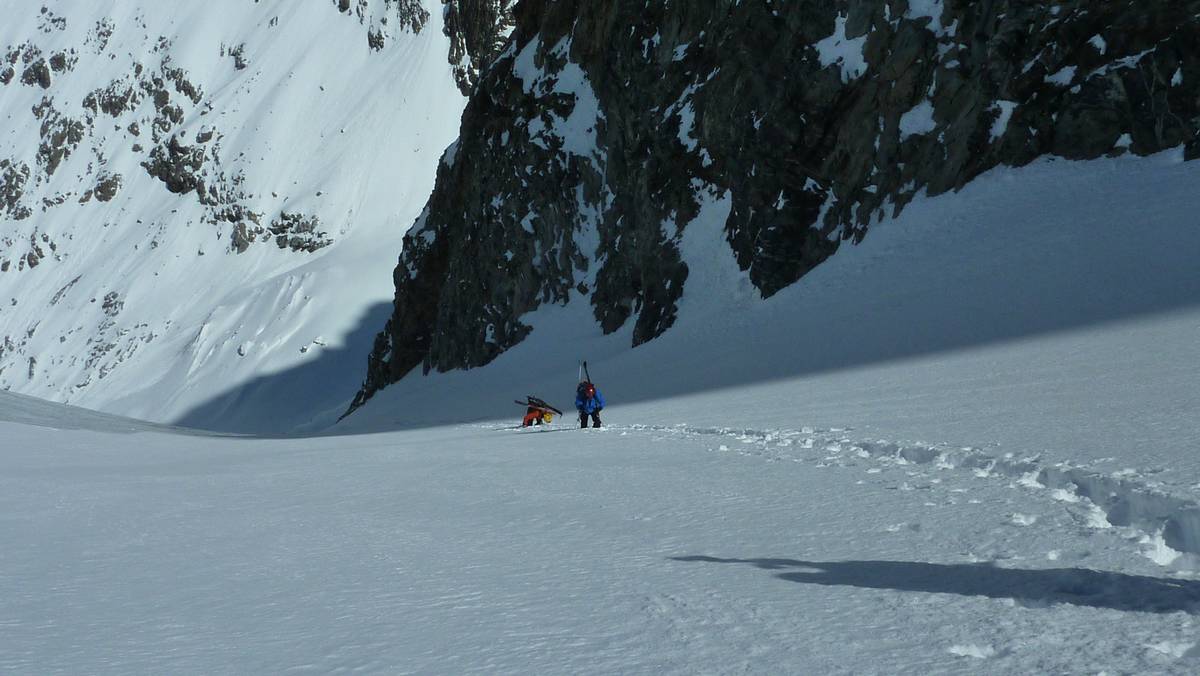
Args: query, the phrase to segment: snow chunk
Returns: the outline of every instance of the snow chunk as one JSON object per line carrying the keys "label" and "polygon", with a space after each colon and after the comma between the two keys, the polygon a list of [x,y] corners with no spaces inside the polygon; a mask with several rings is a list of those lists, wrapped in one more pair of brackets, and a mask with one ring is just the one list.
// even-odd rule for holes
{"label": "snow chunk", "polygon": [[1074,66],[1069,66],[1061,69],[1054,74],[1048,75],[1044,78],[1045,82],[1062,86],[1066,86],[1070,84],[1076,74],[1077,68]]}
{"label": "snow chunk", "polygon": [[699,142],[691,136],[694,125],[695,117],[695,112],[691,101],[689,100],[681,108],[679,112],[681,120],[678,135],[680,142],[691,151],[695,151]]}
{"label": "snow chunk", "polygon": [[1163,642],[1152,644],[1147,644],[1146,648],[1177,659],[1183,658],[1188,652],[1192,648],[1196,645],[1194,642],[1186,641],[1161,641]]}
{"label": "snow chunk", "polygon": [[1142,554],[1160,566],[1169,566],[1181,557],[1182,553],[1170,547],[1166,542],[1162,530],[1160,530],[1152,536],[1143,536],[1139,543],[1142,545]]}
{"label": "snow chunk", "polygon": [[835,30],[832,35],[812,45],[818,52],[818,57],[823,68],[840,63],[843,83],[860,77],[866,72],[867,66],[864,55],[864,49],[867,35],[852,39],[846,38],[845,27],[848,18],[839,16],[836,20]]}
{"label": "snow chunk", "polygon": [[943,12],[943,4],[942,0],[909,0],[908,7],[905,17],[911,19],[926,17],[931,19],[928,28],[938,35],[947,33],[941,22],[941,16]]}
{"label": "snow chunk", "polygon": [[899,123],[901,141],[911,136],[926,134],[935,130],[937,125],[934,119],[934,107],[930,100],[925,100],[901,116]]}
{"label": "snow chunk", "polygon": [[534,234],[535,232],[533,225],[533,214],[528,212],[521,221],[520,224],[523,230],[529,234]]}
{"label": "snow chunk", "polygon": [[1038,519],[1038,517],[1034,515],[1030,515],[1019,513],[1014,513],[1010,515],[1010,523],[1019,526],[1029,526],[1035,524]]}
{"label": "snow chunk", "polygon": [[957,645],[951,646],[948,650],[949,653],[961,657],[968,657],[980,659],[986,659],[996,655],[996,651],[992,646],[988,645],[964,644],[966,645]]}
{"label": "snow chunk", "polygon": [[1090,39],[1088,43],[1095,47],[1101,55],[1105,55],[1107,50],[1107,43],[1101,35],[1097,34]]}
{"label": "snow chunk", "polygon": [[445,165],[452,169],[456,162],[459,143],[458,139],[456,141],[448,146],[444,152],[441,161]]}
{"label": "snow chunk", "polygon": [[990,139],[993,142],[1002,137],[1006,132],[1014,110],[1018,104],[1010,101],[997,101],[993,108],[999,110],[999,115],[993,123],[990,132]]}
{"label": "snow chunk", "polygon": [[541,42],[539,37],[534,37],[515,57],[513,67],[513,74],[521,80],[524,92],[528,94],[532,93],[534,85],[539,81],[544,74],[535,64],[534,57]]}

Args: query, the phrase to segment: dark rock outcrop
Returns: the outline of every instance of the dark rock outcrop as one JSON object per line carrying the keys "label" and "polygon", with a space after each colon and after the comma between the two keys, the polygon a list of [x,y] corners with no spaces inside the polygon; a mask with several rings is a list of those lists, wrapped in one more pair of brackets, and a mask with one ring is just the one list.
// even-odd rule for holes
{"label": "dark rock outcrop", "polygon": [[394,31],[407,31],[415,34],[421,31],[429,19],[429,14],[419,0],[332,0],[339,12],[354,15],[367,29],[368,46],[374,51],[380,51],[394,35]]}
{"label": "dark rock outcrop", "polygon": [[120,190],[123,180],[121,174],[102,174],[98,179],[97,183],[93,191],[97,200],[101,202],[107,202],[112,200]]}
{"label": "dark rock outcrop", "polygon": [[[689,272],[678,248],[682,233],[707,202],[728,204],[723,234],[732,255],[764,297],[789,286],[847,242],[860,242],[873,219],[899,212],[920,190],[933,194],[956,190],[996,165],[1020,166],[1046,154],[1081,160],[1126,152],[1148,154],[1183,145],[1190,160],[1200,154],[1200,2],[1167,0],[1036,3],[1008,1],[812,0],[784,3],[726,0],[702,3],[619,0],[525,0],[513,10],[515,27],[506,48],[478,71],[457,144],[446,154],[426,210],[407,236],[396,272],[394,314],[376,341],[363,387],[350,409],[420,365],[424,371],[479,367],[524,338],[530,330],[520,318],[543,303],[566,303],[573,290],[589,296],[596,319],[607,333],[632,321],[635,346],[670,328]],[[462,26],[487,25],[491,15],[485,11],[446,24],[470,47]]]}
{"label": "dark rock outcrop", "polygon": [[469,95],[471,89],[485,66],[493,61],[503,47],[513,27],[512,0],[442,0],[444,7],[444,19],[443,32],[451,41],[449,60],[454,67],[455,80],[464,95]]}
{"label": "dark rock outcrop", "polygon": [[44,100],[34,111],[36,116],[41,119],[40,140],[37,155],[38,164],[42,167],[47,177],[51,176],[63,161],[70,157],[83,139],[86,129],[83,122],[60,114],[48,100]]}
{"label": "dark rock outcrop", "polygon": [[48,89],[51,85],[51,69],[45,59],[38,59],[38,60],[26,66],[22,74],[21,80],[23,84],[30,85],[37,85],[44,89]]}

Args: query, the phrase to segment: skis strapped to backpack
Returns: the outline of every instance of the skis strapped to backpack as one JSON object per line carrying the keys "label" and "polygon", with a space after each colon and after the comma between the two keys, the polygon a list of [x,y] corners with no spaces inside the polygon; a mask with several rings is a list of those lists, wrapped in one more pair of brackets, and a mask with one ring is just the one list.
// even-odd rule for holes
{"label": "skis strapped to backpack", "polygon": [[516,399],[514,403],[520,405],[553,412],[561,416],[563,412],[539,398],[531,395],[523,402]]}

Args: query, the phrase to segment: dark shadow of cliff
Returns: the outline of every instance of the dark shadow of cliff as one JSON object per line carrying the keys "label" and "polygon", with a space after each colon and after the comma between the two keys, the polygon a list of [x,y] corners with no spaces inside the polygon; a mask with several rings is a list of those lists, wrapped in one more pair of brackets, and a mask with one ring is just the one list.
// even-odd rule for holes
{"label": "dark shadow of cliff", "polygon": [[313,350],[320,350],[316,357],[281,372],[259,376],[246,383],[230,389],[190,410],[171,424],[200,430],[268,437],[285,437],[317,434],[336,420],[360,387],[374,339],[392,312],[392,303],[386,302],[372,305],[340,341],[341,347],[312,346]]}
{"label": "dark shadow of cliff", "polygon": [[751,559],[730,559],[705,556],[671,557],[673,561],[731,564],[741,564],[776,572],[774,576],[780,579],[803,584],[960,595],[1012,600],[1033,608],[1060,604],[1145,613],[1200,612],[1200,581],[1142,576],[1080,568],[1045,569],[1038,570],[1000,568],[987,563],[949,564],[897,561],[837,561],[827,562],[769,558]]}

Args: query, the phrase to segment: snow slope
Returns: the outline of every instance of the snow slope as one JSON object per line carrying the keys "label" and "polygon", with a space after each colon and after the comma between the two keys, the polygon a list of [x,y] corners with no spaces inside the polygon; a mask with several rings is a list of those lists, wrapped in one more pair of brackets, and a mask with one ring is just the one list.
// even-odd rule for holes
{"label": "snow slope", "polygon": [[[237,430],[288,430],[305,423],[312,410],[339,405],[354,394],[362,362],[393,294],[389,276],[404,233],[427,200],[440,154],[453,139],[465,100],[454,85],[438,1],[427,0],[428,22],[416,33],[404,22],[406,3],[372,0],[340,13],[337,2],[223,1],[199,4],[65,0],[41,4],[1,1],[0,49],[17,59],[14,79],[0,88],[0,158],[30,170],[15,212],[0,211],[0,266],[0,389],[142,418]],[[171,143],[198,153],[203,167],[194,171],[183,161],[158,176],[144,164],[170,155]],[[255,377],[310,365],[309,378],[274,390],[250,387]],[[235,241],[236,228],[287,227],[286,214],[316,226],[283,233],[284,247],[273,232],[260,233],[253,242]],[[62,54],[66,68],[47,70],[48,86],[22,82],[23,71]],[[54,145],[54,129],[79,129],[79,143]],[[107,202],[100,199],[102,177],[120,176],[119,187]],[[381,49],[372,49],[368,35],[383,36]],[[191,185],[198,178],[206,187],[204,200]],[[47,157],[66,153],[52,170]]]}
{"label": "snow slope", "polygon": [[[1098,673],[1194,673],[1200,658],[1194,616],[1200,609],[1200,580],[1153,534],[1109,524],[1095,505],[1074,492],[967,466],[911,460],[850,441],[858,432],[795,426],[745,431],[698,427],[629,425],[615,408],[612,427],[584,432],[563,426],[521,432],[509,422],[451,426],[374,435],[274,440],[60,429],[0,422],[0,542],[0,669],[24,673],[245,673],[354,670],[375,673]],[[49,410],[41,425],[78,425],[74,412]],[[723,415],[723,402],[691,406],[696,420]]]}
{"label": "snow slope", "polygon": [[655,423],[696,422],[691,406],[719,411],[706,423],[742,427],[761,420],[773,425],[853,426],[866,432],[963,445],[997,444],[1008,450],[1045,454],[1056,460],[1125,458],[1137,465],[1169,467],[1200,479],[1200,433],[1193,419],[1200,408],[1200,221],[1200,199],[1195,192],[1200,166],[1169,152],[1150,158],[1123,157],[1087,163],[1044,160],[1022,169],[997,169],[957,193],[917,200],[897,219],[877,223],[861,245],[845,247],[796,286],[762,302],[709,231],[722,227],[722,201],[713,197],[683,243],[686,260],[693,262],[674,333],[629,351],[627,335],[600,336],[583,302],[543,310],[533,318],[534,330],[527,341],[482,370],[409,377],[378,394],[379,399],[340,423],[338,431],[377,430],[391,426],[434,424],[512,415],[510,399],[531,392],[561,406],[570,404],[580,357],[590,359],[592,373],[622,419],[645,421],[644,407],[653,402]]}

